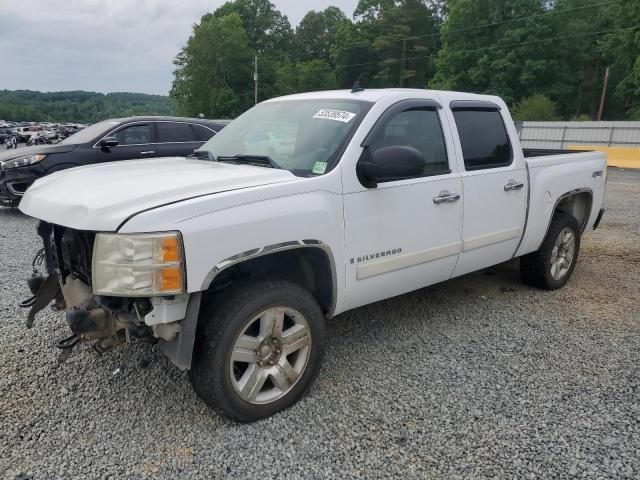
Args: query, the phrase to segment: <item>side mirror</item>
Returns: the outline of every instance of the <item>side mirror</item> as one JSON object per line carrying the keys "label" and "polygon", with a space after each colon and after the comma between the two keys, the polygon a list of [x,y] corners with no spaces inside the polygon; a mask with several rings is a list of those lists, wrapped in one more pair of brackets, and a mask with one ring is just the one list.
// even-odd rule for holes
{"label": "side mirror", "polygon": [[109,148],[117,146],[119,142],[118,141],[116,137],[110,136],[102,139],[99,143],[100,147],[104,149],[109,149]]}
{"label": "side mirror", "polygon": [[378,183],[405,179],[420,176],[424,170],[425,163],[425,159],[422,153],[417,149],[413,147],[404,145],[398,145],[384,147],[377,149],[373,152],[367,147],[357,165],[356,170],[357,175],[362,185],[368,188],[376,188]]}

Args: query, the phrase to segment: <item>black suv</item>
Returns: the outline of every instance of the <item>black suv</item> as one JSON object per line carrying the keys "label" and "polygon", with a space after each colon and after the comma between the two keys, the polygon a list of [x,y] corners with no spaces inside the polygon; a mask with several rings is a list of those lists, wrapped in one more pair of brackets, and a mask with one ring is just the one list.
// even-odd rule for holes
{"label": "black suv", "polygon": [[55,145],[44,145],[8,150],[0,152],[0,205],[12,207],[16,207],[25,191],[36,179],[57,171],[74,167],[98,163],[134,159],[188,155],[223,128],[227,122],[175,117],[155,117],[135,117],[106,120],[92,125],[72,135]]}

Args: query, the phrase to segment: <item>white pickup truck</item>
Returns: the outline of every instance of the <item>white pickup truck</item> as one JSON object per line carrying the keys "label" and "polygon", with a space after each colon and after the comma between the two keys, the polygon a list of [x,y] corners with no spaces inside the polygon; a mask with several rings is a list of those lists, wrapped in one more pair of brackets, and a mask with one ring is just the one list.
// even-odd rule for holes
{"label": "white pickup truck", "polygon": [[296,94],[263,102],[237,118],[189,158],[167,158],[94,165],[60,172],[37,181],[24,195],[19,209],[40,220],[37,231],[43,239],[47,276],[34,276],[29,283],[34,296],[23,304],[30,307],[28,327],[37,312],[53,301],[65,314],[73,335],[59,342],[63,359],[79,341],[92,341],[99,353],[136,338],[153,339],[179,368],[189,370],[193,388],[207,404],[236,421],[256,421],[291,405],[309,390],[320,369],[326,341],[325,320],[342,312],[519,257],[524,282],[549,290],[565,285],[577,262],[581,236],[599,225],[606,178],[606,157],[599,152],[523,151],[507,107],[499,97],[437,91],[401,89],[363,90]]}

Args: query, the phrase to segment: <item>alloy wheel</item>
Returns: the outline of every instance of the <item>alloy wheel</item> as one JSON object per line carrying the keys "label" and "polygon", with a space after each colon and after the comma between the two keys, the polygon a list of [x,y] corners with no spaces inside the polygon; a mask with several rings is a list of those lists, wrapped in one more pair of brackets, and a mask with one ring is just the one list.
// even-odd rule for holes
{"label": "alloy wheel", "polygon": [[311,334],[308,322],[300,312],[286,307],[273,307],[264,311],[249,321],[234,343],[229,362],[229,370],[231,382],[237,394],[244,400],[253,404],[263,404],[275,401],[286,395],[295,385],[302,375],[307,365],[311,349]]}
{"label": "alloy wheel", "polygon": [[551,254],[550,265],[550,272],[552,277],[556,280],[560,280],[566,275],[570,268],[575,254],[576,241],[574,232],[569,228],[565,227],[560,232],[556,240]]}

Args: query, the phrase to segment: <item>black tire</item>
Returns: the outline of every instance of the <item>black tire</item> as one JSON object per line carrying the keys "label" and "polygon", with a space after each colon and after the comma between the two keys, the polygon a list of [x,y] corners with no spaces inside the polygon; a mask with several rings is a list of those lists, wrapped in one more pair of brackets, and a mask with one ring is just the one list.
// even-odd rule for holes
{"label": "black tire", "polygon": [[[200,315],[190,377],[191,384],[199,397],[209,406],[226,417],[239,422],[251,422],[267,417],[291,406],[308,392],[320,370],[326,342],[325,319],[314,297],[307,291],[296,284],[285,280],[267,279],[246,281],[223,291],[204,305]],[[283,396],[268,403],[256,404],[243,399],[234,387],[230,372],[233,368],[231,356],[235,342],[255,317],[266,310],[277,307],[289,308],[301,313],[307,323],[310,334],[308,359],[303,370],[289,391]]]}
{"label": "black tire", "polygon": [[[521,276],[524,282],[532,286],[548,290],[554,290],[560,288],[565,285],[571,276],[577,262],[580,246],[580,228],[577,220],[573,216],[559,212],[554,215],[544,240],[538,251],[522,256],[520,260],[520,266]],[[551,260],[556,241],[561,232],[565,228],[569,229],[573,232],[575,240],[575,247],[573,255],[568,268],[561,278],[554,278],[552,271]]]}

